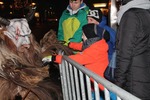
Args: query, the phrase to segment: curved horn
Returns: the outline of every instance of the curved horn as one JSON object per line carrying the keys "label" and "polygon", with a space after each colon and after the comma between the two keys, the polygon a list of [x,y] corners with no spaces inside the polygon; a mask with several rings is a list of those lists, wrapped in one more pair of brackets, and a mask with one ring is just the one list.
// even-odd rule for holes
{"label": "curved horn", "polygon": [[10,21],[1,17],[0,18],[0,23],[7,26],[10,24]]}
{"label": "curved horn", "polygon": [[34,16],[36,9],[36,7],[29,7],[29,12],[26,16],[26,18],[28,22],[31,21]]}

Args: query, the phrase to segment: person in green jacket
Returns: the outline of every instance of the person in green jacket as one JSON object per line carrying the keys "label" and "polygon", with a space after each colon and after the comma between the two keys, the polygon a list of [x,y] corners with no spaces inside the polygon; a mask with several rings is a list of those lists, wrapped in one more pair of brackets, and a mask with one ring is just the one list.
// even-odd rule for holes
{"label": "person in green jacket", "polygon": [[58,34],[57,37],[58,35],[58,40],[60,41],[64,41],[66,46],[69,42],[81,42],[82,40],[82,26],[86,24],[87,24],[87,16],[89,9],[89,7],[82,1],[84,0],[69,0],[69,4],[65,10],[63,11],[62,15],[59,20]]}

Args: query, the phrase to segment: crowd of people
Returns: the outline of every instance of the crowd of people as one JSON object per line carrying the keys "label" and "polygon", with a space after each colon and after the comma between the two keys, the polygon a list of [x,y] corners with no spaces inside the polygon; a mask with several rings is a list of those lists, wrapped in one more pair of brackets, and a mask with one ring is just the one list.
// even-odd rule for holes
{"label": "crowd of people", "polygon": [[[64,41],[67,46],[76,50],[82,51],[69,56],[70,58],[83,65],[90,70],[105,78],[104,73],[108,65],[112,58],[113,53],[116,52],[116,68],[114,74],[114,84],[115,84],[143,100],[150,100],[150,77],[149,79],[150,73],[150,30],[149,26],[150,20],[150,0],[121,0],[121,4],[117,16],[117,20],[118,26],[117,30],[112,29],[107,23],[106,16],[104,16],[100,9],[93,8],[89,8],[82,0],[69,0],[69,4],[62,14],[59,21],[58,34],[58,41]],[[61,63],[62,55],[51,55],[43,58],[43,62],[49,62],[53,61],[54,62]],[[103,88],[100,84],[100,89],[103,90]]]}

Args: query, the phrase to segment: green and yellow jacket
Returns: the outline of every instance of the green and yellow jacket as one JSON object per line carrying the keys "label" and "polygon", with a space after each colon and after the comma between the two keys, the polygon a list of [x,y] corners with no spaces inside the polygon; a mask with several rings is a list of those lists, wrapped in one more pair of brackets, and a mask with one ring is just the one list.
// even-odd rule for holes
{"label": "green and yellow jacket", "polygon": [[86,24],[87,24],[87,16],[89,9],[86,5],[85,3],[82,3],[79,9],[75,12],[74,13],[70,7],[69,5],[66,10],[63,11],[62,16],[61,16],[59,21],[58,36],[58,40],[67,42],[64,44],[67,44],[69,42],[81,42],[82,38],[82,26]]}

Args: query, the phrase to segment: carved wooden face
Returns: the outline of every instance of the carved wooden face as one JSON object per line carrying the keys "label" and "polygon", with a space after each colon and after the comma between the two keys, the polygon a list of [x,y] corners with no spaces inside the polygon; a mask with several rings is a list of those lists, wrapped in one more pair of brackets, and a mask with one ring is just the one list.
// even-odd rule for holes
{"label": "carved wooden face", "polygon": [[19,47],[24,45],[27,46],[30,44],[30,40],[29,37],[31,33],[31,31],[28,24],[27,20],[24,18],[20,19],[14,19],[10,20],[10,25],[8,26],[6,26],[7,31],[4,31],[4,34],[8,37],[10,38],[17,48],[19,48]]}

